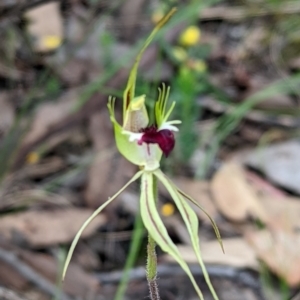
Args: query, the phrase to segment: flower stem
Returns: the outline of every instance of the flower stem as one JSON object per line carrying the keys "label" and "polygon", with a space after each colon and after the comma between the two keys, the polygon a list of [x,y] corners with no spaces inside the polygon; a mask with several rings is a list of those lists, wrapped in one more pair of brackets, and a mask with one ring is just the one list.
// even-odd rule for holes
{"label": "flower stem", "polygon": [[[147,277],[150,295],[150,299],[153,300],[159,300],[160,298],[158,288],[156,274],[157,276],[157,264],[156,245],[155,240],[152,238],[150,234],[148,234],[147,256],[147,267],[146,265],[147,273]],[[155,201],[157,202],[158,197],[157,186],[157,180],[154,176],[153,181],[153,193]]]}

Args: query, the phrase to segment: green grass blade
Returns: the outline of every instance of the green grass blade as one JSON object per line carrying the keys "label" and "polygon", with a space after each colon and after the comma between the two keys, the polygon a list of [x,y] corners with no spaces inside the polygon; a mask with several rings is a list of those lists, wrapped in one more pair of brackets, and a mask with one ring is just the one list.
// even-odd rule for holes
{"label": "green grass blade", "polygon": [[139,214],[137,214],[135,220],[134,230],[133,233],[132,240],[130,245],[129,254],[127,258],[120,283],[117,290],[114,300],[122,300],[124,297],[125,292],[128,284],[129,278],[129,272],[130,270],[133,266],[136,260],[137,256],[142,244],[143,238],[145,232],[142,220]]}

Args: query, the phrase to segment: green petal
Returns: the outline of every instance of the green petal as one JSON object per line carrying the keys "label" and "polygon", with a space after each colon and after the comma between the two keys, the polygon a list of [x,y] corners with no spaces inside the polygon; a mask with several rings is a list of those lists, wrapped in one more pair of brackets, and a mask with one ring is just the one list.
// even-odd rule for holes
{"label": "green petal", "polygon": [[134,97],[135,91],[135,87],[137,72],[138,66],[142,56],[145,50],[151,42],[156,34],[172,16],[175,12],[176,10],[174,7],[167,15],[163,17],[161,21],[159,21],[145,42],[141,49],[136,58],[133,66],[130,72],[128,82],[123,95],[123,120],[125,120],[126,111]]}
{"label": "green petal", "polygon": [[156,203],[153,193],[153,172],[145,172],[142,176],[141,189],[141,200],[140,198],[141,215],[145,226],[151,236],[160,247],[164,251],[171,255],[178,263],[186,273],[189,277],[200,299],[204,300],[203,296],[189,268],[187,264],[183,259],[178,249],[169,236],[167,231],[161,219],[157,210]]}
{"label": "green petal", "polygon": [[154,172],[154,173],[157,178],[161,181],[166,188],[173,199],[184,221],[190,235],[195,254],[202,269],[204,276],[206,282],[215,300],[218,300],[218,297],[211,283],[210,279],[203,261],[201,256],[201,252],[199,243],[198,226],[198,218],[196,214],[192,208],[186,202],[181,195],[170,181],[161,171],[162,170],[158,170]]}
{"label": "green petal", "polygon": [[143,171],[139,171],[113,196],[110,198],[103,204],[97,209],[94,212],[84,223],[79,230],[76,235],[72,243],[67,256],[64,266],[63,270],[62,279],[64,280],[67,270],[69,264],[73,254],[75,248],[81,235],[84,230],[100,212],[117,197],[132,183],[135,181],[142,175]]}
{"label": "green petal", "polygon": [[[158,128],[159,127],[162,126],[161,125],[164,121],[165,112],[168,98],[169,97],[170,87],[167,87],[167,89],[164,83],[163,83],[161,88],[157,89],[159,90],[159,94],[157,102],[155,104],[155,115]],[[175,101],[172,105],[172,106],[175,105]]]}
{"label": "green petal", "polygon": [[172,183],[173,185],[181,195],[190,201],[204,212],[204,213],[209,219],[215,232],[217,238],[220,245],[222,249],[223,253],[225,253],[225,252],[221,236],[218,228],[216,223],[215,222],[212,218],[201,205],[190,196],[181,190],[179,189]]}
{"label": "green petal", "polygon": [[[163,83],[161,88],[157,89],[159,90],[159,94],[158,99],[155,104],[155,117],[158,128],[164,123],[167,122],[167,121],[175,107],[176,103],[174,102],[173,101],[167,112],[166,111],[167,105],[170,89],[170,87],[166,87],[164,83]],[[179,120],[168,121],[169,124],[179,124],[182,122]]]}
{"label": "green petal", "polygon": [[162,173],[164,177],[168,180],[170,185],[172,185],[174,189],[178,191],[179,193],[180,194],[191,202],[199,208],[209,219],[215,232],[217,238],[220,245],[222,249],[223,253],[225,253],[224,248],[222,241],[222,239],[218,228],[217,225],[210,215],[207,212],[199,203],[190,196],[177,187],[175,185],[171,180],[170,181],[166,175]]}

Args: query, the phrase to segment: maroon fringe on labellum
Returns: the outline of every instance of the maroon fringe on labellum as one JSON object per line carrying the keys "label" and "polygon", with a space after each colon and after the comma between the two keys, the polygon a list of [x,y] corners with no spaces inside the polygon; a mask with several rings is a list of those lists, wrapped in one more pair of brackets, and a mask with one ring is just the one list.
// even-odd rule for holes
{"label": "maroon fringe on labellum", "polygon": [[145,143],[150,144],[158,144],[160,148],[166,157],[168,156],[173,149],[175,145],[175,140],[174,135],[172,131],[167,129],[160,130],[158,131],[156,126],[153,125],[143,129],[142,132],[144,133],[140,141],[139,140],[139,144]]}

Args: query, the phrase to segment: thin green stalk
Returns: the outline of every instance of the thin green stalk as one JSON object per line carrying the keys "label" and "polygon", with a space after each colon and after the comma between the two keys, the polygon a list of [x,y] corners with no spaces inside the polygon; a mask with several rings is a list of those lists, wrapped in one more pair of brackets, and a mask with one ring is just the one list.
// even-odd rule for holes
{"label": "thin green stalk", "polygon": [[122,276],[121,280],[116,293],[114,300],[120,300],[124,299],[124,294],[125,294],[129,279],[129,272],[130,270],[133,266],[135,262],[142,243],[144,232],[144,228],[142,220],[140,214],[137,214],[136,218],[135,219],[134,229],[132,239],[130,246],[129,254],[127,258]]}
{"label": "thin green stalk", "polygon": [[[146,268],[147,274],[147,278],[151,300],[159,300],[160,298],[158,288],[156,274],[157,276],[157,264],[156,245],[155,240],[152,238],[150,234],[148,234],[147,256],[147,264]],[[154,198],[156,202],[156,204],[158,199],[157,184],[157,180],[154,176],[153,181],[153,192]]]}

